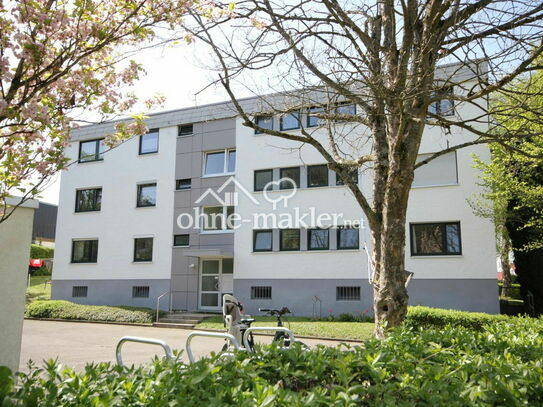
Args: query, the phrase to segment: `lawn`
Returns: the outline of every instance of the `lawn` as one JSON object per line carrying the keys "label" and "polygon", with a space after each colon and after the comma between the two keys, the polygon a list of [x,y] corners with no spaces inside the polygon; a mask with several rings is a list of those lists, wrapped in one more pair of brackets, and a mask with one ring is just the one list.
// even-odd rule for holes
{"label": "lawn", "polygon": [[26,296],[26,302],[29,303],[38,300],[49,300],[51,296],[51,284],[46,284],[47,281],[51,280],[51,276],[32,276],[30,279],[30,285],[27,289]]}
{"label": "lawn", "polygon": [[[315,321],[310,318],[300,317],[292,317],[285,321],[285,326],[292,330],[295,335],[306,336],[314,336],[332,338],[363,340],[371,338],[374,324],[366,322],[345,322]],[[195,329],[213,329],[225,331],[222,320],[222,316],[217,316],[206,319],[196,326]],[[252,326],[276,326],[276,319],[272,317],[258,316]]]}

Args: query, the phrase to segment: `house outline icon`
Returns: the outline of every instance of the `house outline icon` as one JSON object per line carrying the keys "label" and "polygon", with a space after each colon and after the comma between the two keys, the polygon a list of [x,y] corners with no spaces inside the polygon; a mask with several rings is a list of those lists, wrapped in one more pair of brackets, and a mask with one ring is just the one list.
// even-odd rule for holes
{"label": "house outline icon", "polygon": [[[199,196],[199,198],[195,201],[195,205],[201,203],[203,199],[210,195],[222,205],[225,206],[231,205],[236,206],[238,201],[237,197],[238,195],[237,188],[246,196],[256,205],[260,205],[260,202],[254,198],[250,192],[233,176],[231,176],[217,189],[217,193],[211,188],[207,188],[205,192]],[[229,184],[234,183],[236,190],[235,192],[229,192],[225,194],[225,200],[219,195]]]}

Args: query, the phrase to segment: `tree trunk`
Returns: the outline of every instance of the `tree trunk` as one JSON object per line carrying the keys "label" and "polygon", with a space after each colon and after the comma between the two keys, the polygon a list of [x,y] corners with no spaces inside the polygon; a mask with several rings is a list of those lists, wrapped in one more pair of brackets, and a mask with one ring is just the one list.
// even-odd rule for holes
{"label": "tree trunk", "polygon": [[[400,325],[407,314],[408,296],[405,284],[406,280],[405,265],[405,244],[406,240],[405,231],[408,193],[410,189],[412,174],[393,174],[395,180],[391,181],[389,176],[387,192],[385,196],[383,216],[381,224],[372,228],[372,238],[374,246],[374,257],[376,273],[376,281],[374,281],[374,308],[375,324],[374,335],[378,338],[383,338],[387,330]],[[380,250],[375,250],[376,246]]]}
{"label": "tree trunk", "polygon": [[510,268],[509,253],[511,249],[509,238],[505,229],[505,227],[503,227],[504,230],[500,239],[500,259],[502,271],[502,287],[501,296],[504,297],[511,298],[513,293],[512,285],[513,281]]}

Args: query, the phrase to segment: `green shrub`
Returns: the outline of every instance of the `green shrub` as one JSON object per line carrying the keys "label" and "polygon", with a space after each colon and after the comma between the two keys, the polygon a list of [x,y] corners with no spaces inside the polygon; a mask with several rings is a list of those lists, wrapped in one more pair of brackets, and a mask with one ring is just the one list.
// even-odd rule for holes
{"label": "green shrub", "polygon": [[482,313],[443,309],[420,306],[408,307],[408,312],[405,324],[412,327],[444,327],[448,325],[473,329],[481,329],[488,323],[508,320],[509,316]]}
{"label": "green shrub", "polygon": [[30,257],[32,259],[46,259],[53,258],[54,256],[54,249],[42,246],[36,244],[32,244],[31,246]]}
{"label": "green shrub", "polygon": [[89,364],[80,372],[58,367],[51,361],[42,368],[32,367],[29,373],[19,373],[17,380],[0,369],[0,405],[5,406],[157,406],[403,406],[431,407],[498,406],[543,406],[543,366],[540,360],[543,350],[542,319],[512,318],[506,321],[491,321],[486,331],[475,331],[460,327],[436,329],[402,327],[383,340],[369,339],[361,346],[344,349],[318,347],[308,352],[297,348],[287,351],[265,346],[255,355],[238,352],[232,360],[211,356],[186,367],[177,361],[156,359],[148,365],[133,367],[120,367],[109,363]]}
{"label": "green shrub", "polygon": [[121,306],[105,306],[83,305],[61,300],[52,300],[50,301],[35,301],[26,305],[25,316],[29,317],[38,318],[97,321],[114,322],[141,323],[152,323],[155,317],[155,313],[152,309]]}

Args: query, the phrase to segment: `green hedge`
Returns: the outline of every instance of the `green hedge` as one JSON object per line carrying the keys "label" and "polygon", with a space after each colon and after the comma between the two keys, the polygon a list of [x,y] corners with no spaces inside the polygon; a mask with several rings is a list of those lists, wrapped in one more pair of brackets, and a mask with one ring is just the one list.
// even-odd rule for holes
{"label": "green hedge", "polygon": [[457,327],[462,327],[479,330],[489,323],[500,321],[506,321],[510,318],[505,315],[490,314],[482,313],[442,309],[420,306],[408,307],[408,312],[405,324],[412,327],[437,327],[441,328],[449,325]]}
{"label": "green hedge", "polygon": [[156,359],[148,365],[136,367],[120,367],[109,363],[91,364],[79,373],[64,367],[60,369],[51,361],[42,369],[32,368],[28,374],[19,373],[17,382],[5,369],[0,371],[0,406],[132,406],[195,406],[414,406],[420,407],[509,406],[543,406],[543,366],[541,362],[543,351],[542,319],[512,318],[508,321],[491,322],[485,331],[475,331],[459,327],[450,327],[445,330],[403,327],[381,342],[372,338],[360,346],[346,349],[319,347],[308,352],[298,348],[286,351],[265,347],[256,355],[237,353],[234,359],[210,357],[186,367],[179,362]]}
{"label": "green hedge", "polygon": [[147,308],[141,308],[121,306],[105,306],[83,305],[61,300],[52,300],[50,301],[35,301],[27,305],[25,311],[25,316],[29,317],[38,318],[97,321],[114,322],[141,323],[153,323],[155,316],[155,311]]}
{"label": "green hedge", "polygon": [[36,244],[32,244],[31,246],[30,257],[32,259],[46,259],[53,258],[54,256],[54,249],[42,246]]}

